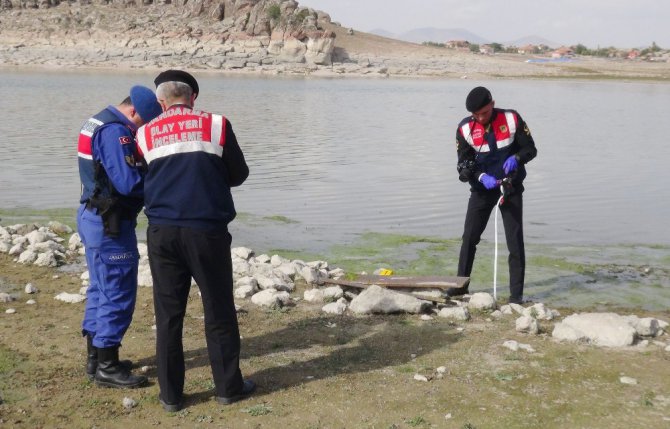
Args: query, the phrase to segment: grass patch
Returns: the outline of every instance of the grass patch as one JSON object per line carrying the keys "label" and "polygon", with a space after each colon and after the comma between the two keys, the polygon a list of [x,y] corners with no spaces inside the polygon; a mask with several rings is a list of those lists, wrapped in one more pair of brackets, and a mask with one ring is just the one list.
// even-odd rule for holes
{"label": "grass patch", "polygon": [[242,413],[243,412],[255,417],[270,414],[272,411],[272,407],[269,406],[265,404],[258,404],[251,407],[242,410]]}
{"label": "grass patch", "polygon": [[409,426],[413,427],[417,427],[421,426],[428,425],[428,421],[421,416],[417,416],[410,419],[406,420],[406,422]]}

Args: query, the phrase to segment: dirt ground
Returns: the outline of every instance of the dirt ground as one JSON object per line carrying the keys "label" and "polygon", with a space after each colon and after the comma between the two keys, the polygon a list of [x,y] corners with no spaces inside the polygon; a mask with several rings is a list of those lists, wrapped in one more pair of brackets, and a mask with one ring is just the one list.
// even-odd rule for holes
{"label": "dirt ground", "polygon": [[[472,321],[455,323],[439,318],[423,322],[417,315],[371,316],[327,316],[305,301],[281,310],[263,310],[245,300],[241,301],[242,373],[257,382],[260,388],[252,398],[224,407],[213,400],[213,386],[205,345],[201,304],[196,288],[192,289],[184,331],[186,360],[186,408],[178,413],[166,413],[158,403],[158,388],[155,372],[152,289],[140,287],[134,319],[122,345],[122,357],[134,360],[136,370],[147,365],[150,385],[136,390],[120,390],[97,387],[84,376],[85,344],[79,333],[84,304],[66,304],[53,299],[60,291],[76,292],[80,286],[79,274],[15,264],[7,255],[0,255],[0,279],[20,299],[0,306],[0,428],[113,428],[178,427],[201,428],[423,428],[670,428],[670,353],[657,346],[617,350],[554,342],[551,337],[552,322],[543,322],[543,335],[527,336],[515,332],[513,315],[496,321],[485,313],[474,314]],[[511,351],[501,346],[506,339],[531,345],[537,352]],[[39,288],[37,295],[24,295],[23,288],[29,281]],[[122,403],[125,396],[134,399],[138,405],[127,410]],[[670,311],[638,314],[670,319]],[[621,384],[620,376],[635,377],[637,385]],[[417,373],[429,378],[427,382],[413,379]],[[443,376],[436,370],[443,365],[447,369]],[[304,285],[292,296],[301,297]],[[34,305],[25,304],[31,297],[38,302]],[[4,312],[9,308],[17,310],[13,315]],[[571,311],[559,308],[564,316]]]}

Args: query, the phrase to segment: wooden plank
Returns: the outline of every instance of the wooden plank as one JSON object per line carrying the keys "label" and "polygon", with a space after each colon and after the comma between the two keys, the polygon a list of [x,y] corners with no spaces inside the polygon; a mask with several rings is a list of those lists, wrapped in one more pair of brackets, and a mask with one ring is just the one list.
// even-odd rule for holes
{"label": "wooden plank", "polygon": [[365,284],[376,284],[381,286],[411,288],[435,288],[442,289],[467,287],[470,281],[469,277],[433,276],[402,276],[396,275],[390,276],[368,275],[359,276],[354,280]]}
{"label": "wooden plank", "polygon": [[[320,284],[331,284],[343,286],[348,287],[352,287],[360,289],[365,289],[372,285],[365,284],[357,281],[340,280],[328,279],[321,279]],[[402,291],[396,291],[416,298],[428,301],[446,303],[450,302],[449,298],[441,297],[428,296]],[[382,287],[386,287],[388,286],[382,285],[378,285]]]}

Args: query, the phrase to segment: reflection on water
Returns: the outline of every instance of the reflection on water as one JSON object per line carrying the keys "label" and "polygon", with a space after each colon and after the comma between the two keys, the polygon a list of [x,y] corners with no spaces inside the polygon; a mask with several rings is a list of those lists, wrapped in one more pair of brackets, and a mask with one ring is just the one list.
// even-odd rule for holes
{"label": "reflection on water", "polygon": [[[468,194],[467,186],[456,180],[454,135],[457,122],[465,115],[464,98],[470,88],[481,83],[492,89],[497,106],[516,108],[528,122],[538,145],[539,157],[529,165],[525,196],[527,241],[574,243],[670,243],[670,228],[666,227],[670,204],[664,178],[670,151],[661,132],[670,88],[667,84],[614,82],[411,80],[302,79],[217,76],[197,73],[202,92],[197,101],[199,108],[220,112],[229,117],[251,167],[251,178],[234,192],[238,211],[261,216],[284,216],[299,222],[299,229],[315,241],[336,242],[349,234],[368,230],[447,237],[460,236]],[[135,74],[0,72],[1,106],[4,118],[0,123],[0,207],[75,207],[79,190],[76,166],[76,137],[81,122],[107,104],[119,102],[133,83],[151,86],[153,75],[139,72]],[[492,238],[492,227],[485,237]]]}

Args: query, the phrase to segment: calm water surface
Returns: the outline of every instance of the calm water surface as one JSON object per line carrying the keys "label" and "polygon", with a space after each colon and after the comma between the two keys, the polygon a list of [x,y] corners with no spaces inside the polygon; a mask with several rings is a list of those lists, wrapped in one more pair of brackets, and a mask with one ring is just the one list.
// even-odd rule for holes
{"label": "calm water surface", "polygon": [[[540,155],[528,167],[525,197],[526,240],[546,243],[597,244],[618,243],[670,244],[670,201],[668,187],[670,152],[665,130],[670,85],[655,83],[539,81],[483,81],[457,80],[269,78],[217,76],[196,73],[202,92],[197,101],[198,108],[222,113],[230,119],[251,168],[251,178],[234,192],[238,212],[262,216],[282,216],[295,221],[311,240],[329,243],[365,230],[447,237],[460,237],[469,188],[456,179],[455,128],[464,115],[464,98],[472,87],[483,83],[492,90],[497,106],[517,109],[529,124]],[[82,121],[108,104],[120,102],[132,84],[152,85],[153,73],[80,73],[4,72],[0,72],[0,104],[3,114],[0,131],[0,208],[76,207],[79,188],[76,158],[76,137]],[[492,238],[492,223],[485,237]]]}

